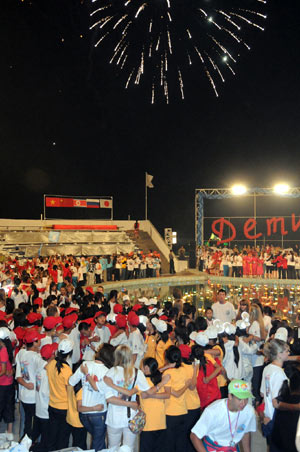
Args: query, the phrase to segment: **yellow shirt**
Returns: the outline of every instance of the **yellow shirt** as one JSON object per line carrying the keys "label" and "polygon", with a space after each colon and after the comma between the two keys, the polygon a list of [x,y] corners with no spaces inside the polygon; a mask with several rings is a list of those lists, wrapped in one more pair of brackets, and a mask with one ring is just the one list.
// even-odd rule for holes
{"label": "yellow shirt", "polygon": [[82,387],[75,395],[74,388],[73,386],[68,386],[67,388],[68,402],[68,409],[66,419],[67,423],[71,425],[73,427],[79,428],[83,428],[83,426],[80,421],[79,417],[79,413],[77,409],[77,401],[82,400]]}
{"label": "yellow shirt", "polygon": [[144,359],[150,357],[155,358],[156,354],[156,339],[154,335],[148,335],[145,340],[145,344],[147,344],[147,349],[144,356]]}
{"label": "yellow shirt", "polygon": [[[146,413],[146,423],[143,431],[154,431],[166,429],[165,399],[158,399],[152,398],[142,399],[140,396],[141,406],[142,410]],[[148,384],[152,387],[154,386],[150,378],[146,378]],[[158,393],[162,393],[166,390],[162,387]]]}
{"label": "yellow shirt", "polygon": [[170,339],[168,339],[168,340],[166,343],[162,340],[161,340],[157,343],[155,357],[158,363],[158,368],[160,368],[164,366],[165,364],[165,351],[172,345],[173,345]]}
{"label": "yellow shirt", "polygon": [[[166,385],[166,387],[170,387],[176,391],[180,390],[184,385],[186,380],[188,379],[185,368],[182,365],[181,367],[168,369],[163,373],[169,375],[170,375],[170,379]],[[170,399],[166,399],[166,415],[175,416],[187,414],[187,409],[185,397],[185,392],[180,397],[176,397],[171,394]]]}
{"label": "yellow shirt", "polygon": [[[187,409],[188,410],[194,410],[200,408],[200,401],[199,396],[197,390],[196,386],[194,390],[187,389],[184,394],[185,394],[185,398]],[[186,378],[188,379],[192,379],[194,370],[194,366],[183,363],[182,365],[184,368],[186,372]]]}
{"label": "yellow shirt", "polygon": [[[217,377],[217,380],[219,387],[222,387],[227,385],[227,381],[223,374],[219,374]],[[224,354],[222,348],[218,345],[216,345],[212,348],[215,349],[216,349],[220,351],[220,355],[218,357],[219,360],[222,366],[222,363]]]}
{"label": "yellow shirt", "polygon": [[54,358],[46,367],[48,377],[50,394],[49,401],[49,405],[54,408],[63,410],[67,410],[68,406],[67,387],[69,378],[72,374],[72,370],[67,364],[63,364],[63,366],[59,374],[56,368],[56,361]]}

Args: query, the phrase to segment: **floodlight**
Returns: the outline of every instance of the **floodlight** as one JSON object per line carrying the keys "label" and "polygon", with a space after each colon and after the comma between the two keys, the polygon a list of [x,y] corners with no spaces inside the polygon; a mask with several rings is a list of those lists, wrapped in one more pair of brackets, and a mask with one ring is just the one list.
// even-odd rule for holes
{"label": "floodlight", "polygon": [[243,185],[241,184],[237,184],[233,186],[231,190],[233,195],[242,195],[246,193],[247,192],[247,188]]}
{"label": "floodlight", "polygon": [[279,195],[286,194],[288,193],[290,188],[288,184],[283,183],[279,183],[274,186],[274,192]]}

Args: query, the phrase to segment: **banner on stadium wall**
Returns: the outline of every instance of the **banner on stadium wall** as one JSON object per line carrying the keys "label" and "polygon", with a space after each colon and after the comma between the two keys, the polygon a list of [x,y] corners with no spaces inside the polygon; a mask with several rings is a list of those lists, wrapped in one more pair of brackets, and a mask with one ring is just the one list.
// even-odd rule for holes
{"label": "banner on stadium wall", "polygon": [[[266,234],[268,238],[275,234],[279,233],[283,236],[289,235],[289,232],[297,232],[300,227],[300,217],[297,221],[295,213],[291,214],[291,230],[289,231],[286,224],[284,217],[274,217],[265,219],[266,225]],[[211,226],[212,233],[216,235],[218,239],[217,245],[226,243],[231,242],[236,239],[237,232],[236,228],[232,222],[226,218],[222,217],[214,220]],[[256,230],[257,226],[257,222],[255,218],[249,218],[245,220],[243,227],[243,234],[246,239],[251,240],[256,240],[262,237],[263,233]],[[230,231],[230,236],[228,236],[227,233],[225,238],[225,228]]]}

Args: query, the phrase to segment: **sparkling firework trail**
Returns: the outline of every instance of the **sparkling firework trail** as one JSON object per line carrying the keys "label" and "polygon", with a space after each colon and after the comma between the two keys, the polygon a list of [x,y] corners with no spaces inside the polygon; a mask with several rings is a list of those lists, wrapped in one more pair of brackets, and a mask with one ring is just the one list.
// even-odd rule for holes
{"label": "sparkling firework trail", "polygon": [[251,50],[248,42],[251,30],[264,31],[266,0],[188,0],[160,0],[156,2],[152,0],[91,0],[92,6],[90,30],[95,34],[95,47],[101,46],[108,56],[107,61],[116,66],[125,76],[125,88],[141,84],[148,84],[151,92],[151,104],[163,97],[168,104],[170,94],[178,95],[184,100],[184,80],[186,87],[190,70],[196,71],[207,78],[216,96],[218,97],[217,84],[225,82],[225,74],[235,75],[235,65],[241,53],[241,48]]}

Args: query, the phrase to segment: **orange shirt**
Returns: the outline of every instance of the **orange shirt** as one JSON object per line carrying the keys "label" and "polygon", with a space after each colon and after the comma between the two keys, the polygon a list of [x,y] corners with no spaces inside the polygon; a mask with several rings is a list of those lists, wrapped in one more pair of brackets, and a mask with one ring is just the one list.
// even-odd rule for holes
{"label": "orange shirt", "polygon": [[[192,410],[200,408],[200,401],[199,396],[197,391],[197,387],[196,386],[194,390],[187,389],[184,394],[185,394],[185,398],[187,409],[188,410]],[[182,365],[185,369],[186,371],[187,379],[192,379],[194,370],[194,366],[183,363]]]}
{"label": "orange shirt", "polygon": [[68,386],[67,388],[68,402],[68,409],[66,419],[67,423],[74,427],[79,428],[83,428],[83,426],[80,421],[79,417],[79,413],[77,409],[77,401],[83,400],[82,399],[82,388],[78,391],[76,395],[75,396],[74,387],[72,386]]}
{"label": "orange shirt", "polygon": [[145,344],[148,346],[144,355],[144,359],[150,357],[155,358],[156,354],[156,339],[154,335],[148,335],[147,337],[146,335]]}
{"label": "orange shirt", "polygon": [[162,340],[161,340],[157,343],[156,348],[155,359],[157,360],[158,364],[158,368],[160,368],[164,366],[165,364],[165,351],[172,345],[173,345],[170,339],[168,339],[168,340],[166,343]]}
{"label": "orange shirt", "polygon": [[66,364],[64,364],[59,374],[56,368],[56,361],[54,358],[46,367],[48,377],[50,394],[49,401],[49,405],[54,408],[64,410],[68,410],[68,404],[67,389],[69,377],[72,375],[72,371],[70,367]]}
{"label": "orange shirt", "polygon": [[[166,429],[166,422],[165,403],[166,399],[160,399],[150,398],[144,399],[140,398],[142,410],[146,413],[146,423],[143,431],[153,431]],[[148,384],[152,387],[154,386],[150,378],[148,376],[146,379]],[[162,387],[158,393],[162,393],[166,390]]]}
{"label": "orange shirt", "polygon": [[[187,410],[185,394],[184,392],[180,397],[176,397],[171,394],[170,399],[166,399],[166,415],[175,416],[187,414]],[[181,367],[168,369],[163,373],[169,375],[170,375],[170,379],[166,385],[166,387],[170,387],[177,391],[181,389],[184,385],[186,380],[188,379],[186,370],[182,365]]]}
{"label": "orange shirt", "polygon": [[[222,349],[219,345],[216,345],[212,348],[220,351],[220,355],[217,357],[215,357],[215,361],[218,362],[216,363],[222,365],[223,358],[224,354]],[[223,374],[221,372],[217,377],[217,379],[219,387],[222,387],[227,385],[227,381]]]}

